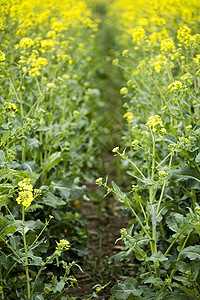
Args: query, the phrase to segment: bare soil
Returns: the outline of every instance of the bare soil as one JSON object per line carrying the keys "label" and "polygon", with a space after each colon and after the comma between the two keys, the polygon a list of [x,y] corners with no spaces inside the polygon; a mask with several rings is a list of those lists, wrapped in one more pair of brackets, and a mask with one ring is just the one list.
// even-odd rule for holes
{"label": "bare soil", "polygon": [[[110,281],[109,285],[98,293],[98,299],[103,300],[109,299],[110,295],[110,288],[120,280],[120,276],[123,275],[123,268],[120,266],[114,265],[114,260],[113,256],[120,251],[124,249],[123,241],[114,242],[120,238],[120,229],[127,226],[128,218],[123,215],[123,208],[114,198],[105,198],[101,204],[101,214],[99,214],[97,204],[92,201],[82,203],[80,208],[81,212],[87,216],[89,240],[88,241],[88,255],[84,260],[83,269],[84,273],[79,271],[75,274],[74,274],[78,281],[79,287],[71,288],[68,292],[68,296],[73,297],[78,300],[85,300],[89,298],[95,290],[93,287],[98,284],[103,286]],[[88,184],[88,189],[94,193],[98,189],[95,184]]]}

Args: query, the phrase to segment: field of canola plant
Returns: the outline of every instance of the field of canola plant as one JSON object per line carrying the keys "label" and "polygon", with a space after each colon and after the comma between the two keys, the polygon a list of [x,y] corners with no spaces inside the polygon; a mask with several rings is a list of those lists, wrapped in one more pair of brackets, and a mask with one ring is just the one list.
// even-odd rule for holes
{"label": "field of canola plant", "polygon": [[[200,299],[200,90],[200,2],[196,0],[143,1],[119,0],[102,1],[98,0],[43,0],[2,0],[0,4],[0,207],[0,299],[41,300],[48,299],[88,300],[95,298],[110,300],[174,300]],[[90,246],[89,233],[92,229],[83,208],[86,203],[88,208],[93,205],[98,213],[96,217],[102,221],[108,213],[108,206],[115,214],[116,222],[120,223],[123,213],[127,218],[126,226],[120,230],[116,244],[121,243],[117,251],[102,261],[101,248],[103,235],[99,229],[99,266],[92,262],[89,276],[93,279],[94,287],[81,295],[77,288],[79,273],[88,272],[88,250]],[[72,290],[77,291],[77,295],[70,296]],[[110,272],[118,265],[117,273]]]}

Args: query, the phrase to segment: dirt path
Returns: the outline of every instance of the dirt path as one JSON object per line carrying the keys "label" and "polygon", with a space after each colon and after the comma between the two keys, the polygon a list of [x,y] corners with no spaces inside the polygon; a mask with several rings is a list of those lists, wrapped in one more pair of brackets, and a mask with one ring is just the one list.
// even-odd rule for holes
{"label": "dirt path", "polygon": [[[101,219],[99,217],[96,204],[92,201],[84,203],[81,208],[82,213],[86,214],[87,217],[89,238],[88,243],[88,250],[89,252],[88,257],[85,258],[84,273],[79,272],[75,274],[79,284],[79,288],[73,288],[67,293],[71,297],[77,297],[76,299],[84,300],[91,296],[93,288],[96,284],[101,284],[102,286],[111,281],[110,285],[101,291],[98,295],[98,299],[103,300],[109,299],[110,293],[110,288],[116,283],[120,276],[119,266],[113,264],[113,255],[124,249],[123,242],[119,241],[115,244],[116,240],[120,237],[120,229],[126,226],[128,222],[127,217],[123,216],[122,208],[114,198],[108,198],[104,200],[104,209]],[[92,193],[98,192],[96,185],[90,184],[88,187]]]}

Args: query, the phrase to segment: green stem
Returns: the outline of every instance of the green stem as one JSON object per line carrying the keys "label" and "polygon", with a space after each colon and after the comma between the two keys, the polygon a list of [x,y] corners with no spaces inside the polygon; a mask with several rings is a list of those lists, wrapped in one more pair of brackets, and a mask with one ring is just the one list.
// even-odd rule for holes
{"label": "green stem", "polygon": [[151,241],[151,237],[143,225],[140,219],[134,210],[128,202],[128,205],[130,209],[133,213],[136,218],[144,231]]}
{"label": "green stem", "polygon": [[25,228],[25,209],[23,205],[22,210],[22,229],[23,239],[25,254],[25,267],[27,283],[27,295],[29,300],[31,298],[30,289],[30,280],[29,276],[28,259],[28,254],[26,240],[24,226]]}
{"label": "green stem", "polygon": [[[43,160],[42,150],[40,150],[39,159],[40,157],[40,166],[42,166]],[[42,132],[40,129],[39,134],[39,139],[42,146],[43,144]]]}
{"label": "green stem", "polygon": [[[19,225],[15,219],[12,213],[6,204],[5,206],[12,218],[17,227],[19,228]],[[8,194],[8,196],[9,196],[9,195]]]}
{"label": "green stem", "polygon": [[[181,248],[180,252],[183,251],[190,236],[191,232],[187,235],[187,236]],[[175,267],[171,272],[170,276],[170,280],[172,280],[174,274],[175,274],[177,267]],[[180,257],[178,257],[176,261],[176,262],[180,261]]]}
{"label": "green stem", "polygon": [[3,300],[4,298],[3,285],[2,273],[0,269],[0,279],[1,293],[1,299]]}
{"label": "green stem", "polygon": [[[153,253],[151,254],[157,253],[157,247],[156,238],[157,240],[156,235],[156,228],[153,228],[152,233],[152,239],[153,239],[152,243]],[[156,261],[154,263],[157,268],[156,269],[156,277],[160,277],[160,274],[159,263],[160,262]]]}
{"label": "green stem", "polygon": [[193,208],[197,207],[196,206],[196,204],[195,204],[197,201],[196,197],[196,193],[195,189],[192,189],[192,198]]}
{"label": "green stem", "polygon": [[181,118],[182,124],[183,122],[183,127],[185,134],[185,136],[189,135],[187,134],[187,130],[185,120],[183,113],[182,108],[179,101],[177,101],[179,108]]}
{"label": "green stem", "polygon": [[29,247],[29,251],[30,250],[40,237],[46,228],[48,226],[49,222],[46,224],[45,225],[37,237],[34,241]]}
{"label": "green stem", "polygon": [[166,251],[164,255],[165,256],[167,256],[168,253],[172,247],[178,239],[183,233],[191,224],[191,220],[180,232],[170,245]]}
{"label": "green stem", "polygon": [[[71,287],[73,286],[73,283],[71,283],[71,284],[57,295],[54,299],[57,299],[59,297],[64,293]],[[92,299],[91,297],[87,300]],[[92,297],[93,297],[93,296],[92,295]]]}
{"label": "green stem", "polygon": [[[162,202],[162,200],[165,188],[167,180],[166,180],[163,185],[159,200],[156,212],[156,214],[158,214],[161,202]],[[172,152],[171,155],[169,165],[169,169],[171,167],[172,161]]]}
{"label": "green stem", "polygon": [[132,246],[133,247],[134,247],[143,258],[146,264],[149,271],[150,275],[152,275],[152,271],[149,264],[146,260],[146,258],[147,257],[143,256],[143,254],[140,249],[137,245],[138,244],[133,244],[130,239],[128,235],[126,238]]}
{"label": "green stem", "polygon": [[37,280],[38,282],[39,277],[44,269],[45,269],[46,264],[53,258],[56,256],[55,251],[51,256],[47,258],[46,262],[44,263],[43,264],[40,269],[36,276],[35,280],[33,284],[32,290],[30,296],[32,297],[36,286]]}
{"label": "green stem", "polygon": [[[155,151],[156,153],[155,144],[155,137],[152,131],[151,131],[153,146],[152,161],[151,179],[153,183],[155,171]],[[150,204],[153,204],[153,187],[151,184],[149,192],[149,198]]]}
{"label": "green stem", "polygon": [[160,221],[160,226],[162,235],[165,240],[166,237],[165,232],[162,221]]}
{"label": "green stem", "polygon": [[26,159],[26,148],[25,139],[22,139],[21,146],[22,144],[22,163],[25,163]]}
{"label": "green stem", "polygon": [[[151,131],[153,145],[152,156],[152,165],[151,176],[151,180],[153,183],[155,172],[155,160],[156,152],[155,137],[154,133]],[[156,233],[156,229],[154,226],[152,229],[152,254],[157,253],[157,247],[156,238],[157,240]],[[149,191],[149,200],[151,205],[152,205],[155,197],[155,194],[153,192],[153,187],[151,184]],[[154,263],[157,268],[156,269],[156,276],[158,277],[160,276],[159,263],[160,262],[156,261]]]}
{"label": "green stem", "polygon": [[166,184],[166,180],[163,185],[159,200],[156,212],[156,214],[158,214],[160,206],[160,205],[162,201],[163,196]]}
{"label": "green stem", "polygon": [[5,239],[4,241],[4,238],[0,236],[0,238],[7,246],[13,253],[22,263],[24,266],[24,262],[21,258],[15,251],[8,243]]}
{"label": "green stem", "polygon": [[143,179],[147,179],[146,178],[144,175],[136,165],[129,159],[127,159],[129,158],[124,155],[118,152],[117,152],[120,156],[122,158],[126,160],[131,163],[134,167],[140,174],[143,178]]}

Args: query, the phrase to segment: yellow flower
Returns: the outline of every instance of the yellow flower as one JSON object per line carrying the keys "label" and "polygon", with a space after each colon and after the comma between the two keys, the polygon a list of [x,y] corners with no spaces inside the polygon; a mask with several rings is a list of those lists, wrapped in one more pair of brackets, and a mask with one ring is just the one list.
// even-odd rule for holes
{"label": "yellow flower", "polygon": [[126,49],[122,51],[122,56],[124,57],[128,57],[129,51]]}
{"label": "yellow flower", "polygon": [[29,178],[25,178],[25,179],[19,182],[18,183],[19,191],[18,196],[16,200],[18,204],[22,204],[25,208],[28,208],[31,204],[34,198],[33,195],[33,186],[31,184],[31,180]]}
{"label": "yellow flower", "polygon": [[57,245],[55,253],[58,255],[61,255],[62,251],[65,250],[69,250],[70,246],[70,244],[68,240],[63,239],[58,243],[57,241]]}
{"label": "yellow flower", "polygon": [[46,59],[47,58],[39,57],[36,61],[36,62],[31,65],[34,66],[38,68],[40,68],[42,66],[46,66],[48,63]]}
{"label": "yellow flower", "polygon": [[185,25],[183,26],[179,29],[177,33],[177,37],[181,43],[185,44],[185,45],[189,46],[190,43],[191,35],[190,36],[191,31],[188,27],[188,26]]}
{"label": "yellow flower", "polygon": [[0,62],[3,62],[5,59],[5,55],[0,49]]}
{"label": "yellow flower", "polygon": [[164,51],[162,50],[166,51],[175,50],[175,48],[173,40],[170,38],[166,39],[161,42],[161,50]]}
{"label": "yellow flower", "polygon": [[5,102],[4,104],[6,109],[9,110],[13,110],[14,112],[18,112],[18,110],[15,104],[11,102]]}
{"label": "yellow flower", "polygon": [[141,44],[139,43],[144,39],[145,35],[145,31],[143,27],[141,26],[137,26],[137,27],[132,30],[131,29],[132,40],[135,42],[137,42],[137,44]]}
{"label": "yellow flower", "polygon": [[134,117],[132,113],[130,112],[128,112],[124,114],[123,118],[126,118],[127,121],[131,121]]}
{"label": "yellow flower", "polygon": [[25,37],[24,39],[23,37],[19,44],[20,46],[21,47],[25,49],[29,48],[30,47],[33,45],[34,45],[34,41],[30,38]]}
{"label": "yellow flower", "polygon": [[53,83],[47,83],[47,87],[52,88],[56,88],[56,85]]}
{"label": "yellow flower", "polygon": [[128,95],[128,88],[126,87],[122,87],[120,90],[120,94],[125,96]]}
{"label": "yellow flower", "polygon": [[173,90],[178,90],[182,87],[182,83],[181,82],[176,80],[176,81],[173,82],[173,83],[168,86],[168,88],[170,91],[171,92],[175,91]]}
{"label": "yellow flower", "polygon": [[119,151],[119,147],[114,147],[116,148],[113,148],[112,152],[117,153]]}
{"label": "yellow flower", "polygon": [[150,127],[153,132],[159,131],[158,132],[159,136],[162,137],[162,134],[167,134],[166,129],[165,129],[160,116],[158,115],[154,115],[156,116],[151,116],[148,120],[146,124],[146,125]]}
{"label": "yellow flower", "polygon": [[101,177],[97,179],[95,180],[97,181],[95,181],[97,185],[101,186],[103,183],[103,178]]}

